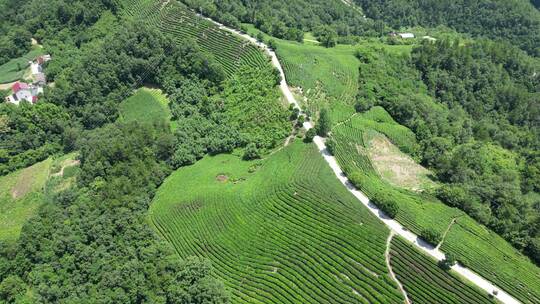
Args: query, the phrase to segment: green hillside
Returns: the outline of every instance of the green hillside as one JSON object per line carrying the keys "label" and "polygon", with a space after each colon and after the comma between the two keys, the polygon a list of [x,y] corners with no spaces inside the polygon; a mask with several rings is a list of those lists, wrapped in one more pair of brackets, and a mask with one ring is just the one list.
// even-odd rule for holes
{"label": "green hillside", "polygon": [[[370,153],[371,142],[382,135],[387,138],[402,151],[416,157],[421,146],[417,142],[415,134],[411,130],[400,125],[383,109],[377,107],[361,114],[354,114],[354,97],[348,104],[339,98],[340,94],[355,96],[356,92],[346,88],[344,80],[336,75],[345,75],[347,70],[351,71],[349,75],[358,77],[359,73],[353,74],[350,66],[358,66],[349,62],[356,60],[362,74],[362,80],[357,87],[363,98],[379,98],[389,104],[393,99],[404,103],[413,101],[426,109],[433,107],[430,115],[443,117],[444,108],[431,100],[425,87],[418,79],[409,75],[411,66],[406,66],[400,58],[407,58],[415,45],[389,45],[375,41],[362,43],[356,47],[340,46],[330,49],[278,40],[277,52],[284,66],[287,79],[292,86],[302,86],[304,95],[309,100],[303,103],[310,109],[314,106],[328,108],[333,122],[332,137],[336,143],[335,154],[341,167],[363,192],[375,200],[392,202],[400,208],[395,218],[407,228],[420,235],[427,231],[432,231],[440,237],[454,219],[459,218],[441,248],[454,252],[462,261],[487,279],[502,287],[517,298],[527,303],[538,303],[540,289],[539,282],[540,269],[499,236],[477,223],[460,210],[444,204],[432,195],[399,187],[391,183],[374,168]],[[340,61],[337,55],[341,49],[349,48],[349,61]],[[394,113],[407,112],[405,105],[393,109]],[[473,226],[466,229],[460,229],[459,222],[465,222]],[[355,50],[359,50],[361,61],[354,58]],[[312,92],[323,92],[319,98],[313,98]],[[384,54],[386,61],[373,54]],[[326,58],[316,54],[329,54]],[[313,79],[310,75],[319,75]],[[333,85],[338,81],[342,85]],[[485,234],[477,234],[485,230]]]}
{"label": "green hillside", "polygon": [[205,158],[192,166],[179,169],[169,177],[159,189],[150,209],[150,219],[161,236],[167,240],[183,258],[194,255],[210,258],[217,274],[231,290],[234,303],[398,303],[404,301],[388,273],[384,258],[385,246],[388,230],[365,209],[359,206],[357,201],[337,180],[313,145],[306,145],[297,142],[264,160],[252,162],[242,161],[232,154]]}
{"label": "green hillside", "polygon": [[184,5],[177,1],[122,0],[122,4],[124,11],[124,16],[129,19],[140,20],[144,20],[149,23],[156,26],[179,42],[188,39],[196,41],[202,50],[210,54],[223,66],[224,70],[228,76],[233,75],[241,66],[248,65],[256,67],[262,67],[268,64],[268,58],[255,46],[229,32],[219,29],[219,27],[211,22],[198,17]]}

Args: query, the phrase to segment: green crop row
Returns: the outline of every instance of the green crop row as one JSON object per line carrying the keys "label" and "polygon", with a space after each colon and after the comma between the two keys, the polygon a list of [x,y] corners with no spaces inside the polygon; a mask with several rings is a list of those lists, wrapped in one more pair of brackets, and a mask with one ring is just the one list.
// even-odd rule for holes
{"label": "green crop row", "polygon": [[462,279],[450,271],[445,271],[438,266],[436,261],[426,256],[409,244],[403,239],[399,237],[394,237],[391,242],[390,259],[392,268],[398,279],[402,284],[410,300],[415,303],[465,304],[469,303],[473,304],[488,303],[496,302],[488,296],[488,294],[473,287],[469,283],[465,283]]}
{"label": "green crop row", "polygon": [[209,258],[215,267],[217,276],[223,279],[231,291],[234,303],[400,303],[404,300],[389,276],[384,259],[385,241],[389,231],[366,210],[359,207],[355,200],[335,178],[314,146],[296,142],[267,159],[256,162],[245,162],[232,155],[221,155],[205,158],[194,165],[177,170],[159,189],[150,211],[150,218],[160,235],[170,242],[181,257],[195,255]]}

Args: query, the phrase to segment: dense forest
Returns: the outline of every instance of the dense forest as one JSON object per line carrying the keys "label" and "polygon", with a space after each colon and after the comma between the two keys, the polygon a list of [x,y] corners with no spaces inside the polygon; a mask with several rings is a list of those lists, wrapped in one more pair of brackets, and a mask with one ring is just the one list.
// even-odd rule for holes
{"label": "dense forest", "polygon": [[509,44],[479,40],[467,45],[451,41],[426,42],[414,49],[411,57],[399,57],[380,50],[357,53],[361,62],[358,101],[363,107],[377,104],[386,108],[394,118],[414,131],[420,144],[419,151],[413,151],[424,165],[434,169],[437,179],[445,185],[435,193],[441,200],[452,206],[461,208],[480,222],[490,227],[538,262],[540,246],[540,133],[540,86],[537,61]]}
{"label": "dense forest", "polygon": [[466,33],[479,37],[485,37],[496,40],[507,40],[534,56],[540,56],[540,12],[532,7],[531,3],[525,0],[461,0],[457,1],[445,0],[412,1],[392,0],[353,0],[362,7],[367,17],[377,20],[382,20],[392,27],[398,29],[402,27],[420,26],[427,27],[435,27],[441,25],[449,26],[459,32]]}
{"label": "dense forest", "polygon": [[303,41],[304,31],[313,31],[324,26],[331,26],[340,36],[361,35],[377,35],[376,24],[371,20],[365,19],[358,10],[339,0],[326,1],[322,0],[281,0],[277,1],[267,0],[246,1],[234,0],[221,1],[211,0],[183,0],[188,6],[229,26],[241,28],[240,23],[252,23],[259,29],[275,37],[291,40]]}

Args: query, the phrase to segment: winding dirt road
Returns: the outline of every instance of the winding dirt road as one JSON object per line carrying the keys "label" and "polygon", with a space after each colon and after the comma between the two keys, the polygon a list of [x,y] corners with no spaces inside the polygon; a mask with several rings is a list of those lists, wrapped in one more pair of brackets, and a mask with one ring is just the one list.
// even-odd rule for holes
{"label": "winding dirt road", "polygon": [[[439,261],[445,259],[445,254],[437,248],[426,242],[417,235],[408,230],[395,220],[391,219],[375,205],[369,201],[368,197],[353,186],[339,166],[335,157],[330,154],[326,147],[324,138],[317,136],[313,139],[320,152],[339,180],[353,195],[389,228],[391,232],[404,238],[427,254]],[[295,99],[286,81],[284,71],[275,52],[263,43],[248,35],[234,29],[225,26],[209,18],[199,15],[201,17],[212,22],[217,25],[222,29],[237,35],[249,41],[258,46],[270,56],[273,65],[279,70],[282,79],[279,87],[289,103],[301,109],[300,105]],[[471,270],[460,265],[456,264],[451,268],[457,273],[471,282],[503,303],[512,304],[521,304],[519,301],[501,289]],[[303,126],[307,130],[313,128],[312,122],[305,122]]]}

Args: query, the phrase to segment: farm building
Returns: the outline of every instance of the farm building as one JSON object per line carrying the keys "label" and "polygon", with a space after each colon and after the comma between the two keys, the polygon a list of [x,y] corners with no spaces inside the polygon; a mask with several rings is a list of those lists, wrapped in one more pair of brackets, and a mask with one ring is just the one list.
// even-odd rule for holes
{"label": "farm building", "polygon": [[415,38],[415,35],[412,33],[398,33],[398,37],[399,36],[403,39],[408,39]]}
{"label": "farm building", "polygon": [[36,103],[38,99],[38,95],[43,92],[42,88],[34,85],[30,85],[25,83],[20,82],[16,82],[12,87],[13,94],[6,97],[6,101],[17,105],[23,100],[27,101],[31,103]]}

